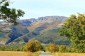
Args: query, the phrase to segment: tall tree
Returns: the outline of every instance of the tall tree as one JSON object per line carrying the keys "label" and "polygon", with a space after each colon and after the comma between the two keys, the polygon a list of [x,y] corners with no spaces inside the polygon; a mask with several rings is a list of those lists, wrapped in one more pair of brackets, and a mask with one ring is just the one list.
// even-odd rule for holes
{"label": "tall tree", "polygon": [[8,6],[10,5],[8,0],[0,0],[0,18],[1,20],[5,20],[7,22],[14,23],[15,26],[17,23],[17,19],[18,19],[25,14],[24,11],[20,10],[21,9],[17,10],[14,8],[9,8]]}
{"label": "tall tree", "polygon": [[79,46],[82,42],[83,43],[85,44],[85,14],[80,14],[76,15],[71,15],[65,23],[60,30],[59,34],[65,36],[66,36],[70,39],[71,43],[72,46],[75,47]]}

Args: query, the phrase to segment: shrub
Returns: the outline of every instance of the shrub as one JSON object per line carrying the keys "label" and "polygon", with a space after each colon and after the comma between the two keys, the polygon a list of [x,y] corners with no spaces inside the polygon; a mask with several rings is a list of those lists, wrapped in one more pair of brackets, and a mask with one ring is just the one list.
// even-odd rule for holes
{"label": "shrub", "polygon": [[26,49],[26,51],[34,52],[38,51],[42,49],[42,46],[40,42],[36,40],[32,40],[28,42],[25,47]]}
{"label": "shrub", "polygon": [[68,52],[72,52],[81,53],[85,53],[85,40],[80,41],[77,45],[74,46],[74,45],[69,48]]}
{"label": "shrub", "polygon": [[85,53],[85,44],[83,43],[81,43],[77,45],[75,49],[76,49],[75,52],[80,53]]}
{"label": "shrub", "polygon": [[67,50],[65,45],[60,45],[59,48],[59,52],[66,52]]}
{"label": "shrub", "polygon": [[47,50],[50,52],[54,52],[58,51],[58,46],[57,48],[56,44],[50,44],[47,46]]}

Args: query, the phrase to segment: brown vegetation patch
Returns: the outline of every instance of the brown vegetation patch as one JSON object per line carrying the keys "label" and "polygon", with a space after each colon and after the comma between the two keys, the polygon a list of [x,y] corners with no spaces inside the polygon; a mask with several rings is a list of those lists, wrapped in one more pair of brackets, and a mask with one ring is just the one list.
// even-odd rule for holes
{"label": "brown vegetation patch", "polygon": [[85,56],[85,53],[55,53],[54,56]]}
{"label": "brown vegetation patch", "polygon": [[25,52],[13,51],[0,51],[0,56],[38,56],[39,54],[39,52],[34,53],[30,52]]}

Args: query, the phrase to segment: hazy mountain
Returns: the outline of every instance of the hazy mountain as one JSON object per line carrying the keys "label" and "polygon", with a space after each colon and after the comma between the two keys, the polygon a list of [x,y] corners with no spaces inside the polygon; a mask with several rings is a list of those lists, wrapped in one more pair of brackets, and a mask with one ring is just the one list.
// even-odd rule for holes
{"label": "hazy mountain", "polygon": [[[36,37],[38,38],[35,39],[37,39],[42,38],[40,39],[44,38],[40,36],[40,37],[37,37],[37,36],[41,35],[42,33],[42,35],[47,32],[48,34],[47,36],[51,35],[49,34],[48,31],[56,29],[56,30],[60,27],[61,27],[62,24],[66,21],[67,17],[61,16],[47,16],[43,17],[38,17],[37,19],[33,18],[24,20],[19,20],[18,22],[19,24],[15,26],[13,25],[11,25],[7,23],[1,23],[0,26],[1,31],[0,34],[0,38],[1,36],[4,40],[5,39],[7,40],[3,42],[7,44],[14,42],[18,42],[18,44],[20,40],[20,42],[23,41],[23,43],[28,42],[28,40]],[[58,36],[56,35],[54,36],[57,36],[53,38],[55,38]],[[48,42],[53,40],[51,40],[47,41]],[[50,37],[49,37],[49,39],[52,38]],[[0,42],[1,44],[3,41]],[[45,39],[49,40],[48,39],[48,38]]]}

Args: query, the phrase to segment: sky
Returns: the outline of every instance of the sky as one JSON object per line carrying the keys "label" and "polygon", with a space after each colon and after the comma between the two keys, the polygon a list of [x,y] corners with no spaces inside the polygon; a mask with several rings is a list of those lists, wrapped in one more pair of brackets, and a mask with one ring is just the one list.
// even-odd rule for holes
{"label": "sky", "polygon": [[21,17],[21,19],[37,18],[39,17],[46,16],[67,16],[68,17],[72,14],[81,13],[85,13],[85,0],[10,0],[11,4],[10,6],[11,8],[22,9],[25,13],[24,17]]}

